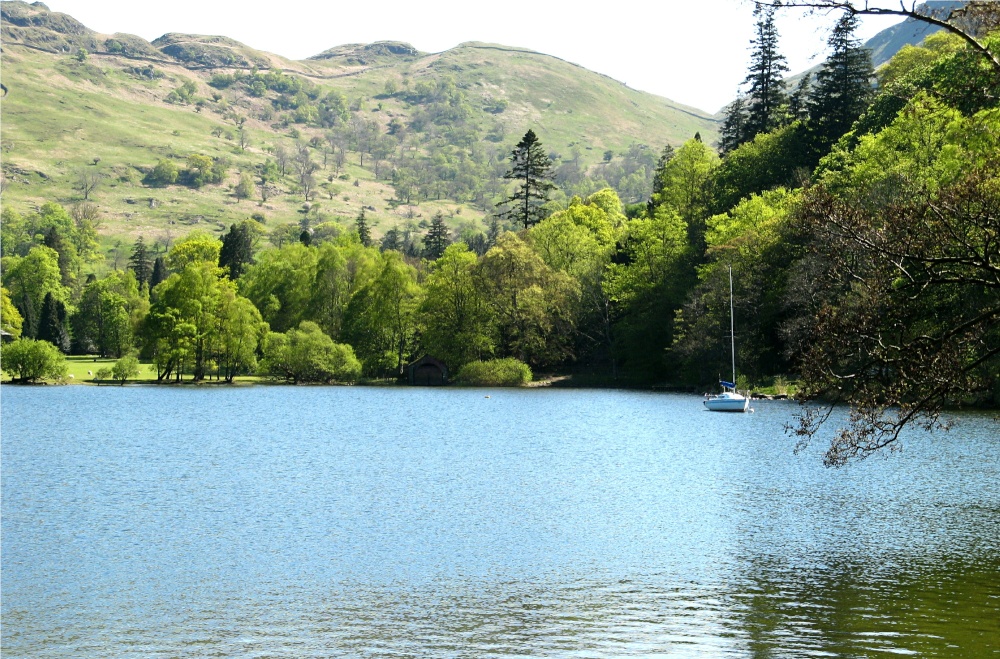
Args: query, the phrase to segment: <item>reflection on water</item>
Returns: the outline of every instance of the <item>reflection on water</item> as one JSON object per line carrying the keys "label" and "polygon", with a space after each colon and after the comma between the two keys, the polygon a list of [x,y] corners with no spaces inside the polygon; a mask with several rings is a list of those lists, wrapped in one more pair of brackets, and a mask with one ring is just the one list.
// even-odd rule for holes
{"label": "reflection on water", "polygon": [[503,391],[495,392],[341,388],[264,388],[203,391],[163,388],[3,388],[2,650],[5,656],[712,657],[887,656],[1000,657],[1000,456],[995,421],[966,416],[950,435],[910,436],[904,454],[834,471],[822,469],[817,451],[796,457],[781,429],[793,406],[760,404],[757,414],[735,417],[701,412],[697,398],[632,392]]}

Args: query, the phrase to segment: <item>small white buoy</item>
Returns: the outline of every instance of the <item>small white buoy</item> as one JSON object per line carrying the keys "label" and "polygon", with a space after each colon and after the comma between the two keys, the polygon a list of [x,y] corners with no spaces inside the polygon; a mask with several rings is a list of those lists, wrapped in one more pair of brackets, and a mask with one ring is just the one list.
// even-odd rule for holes
{"label": "small white buoy", "polygon": [[487,395],[483,397],[487,399],[491,398],[491,396]]}

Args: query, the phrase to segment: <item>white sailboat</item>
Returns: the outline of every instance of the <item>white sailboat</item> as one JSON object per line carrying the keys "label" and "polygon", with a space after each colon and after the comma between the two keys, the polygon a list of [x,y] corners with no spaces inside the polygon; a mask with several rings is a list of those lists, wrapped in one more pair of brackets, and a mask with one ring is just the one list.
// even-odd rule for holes
{"label": "white sailboat", "polygon": [[730,265],[729,270],[730,296],[731,345],[732,359],[732,382],[719,381],[725,390],[721,394],[709,396],[704,402],[705,407],[710,411],[731,412],[748,412],[750,398],[742,395],[736,391],[735,344],[733,294],[732,269]]}

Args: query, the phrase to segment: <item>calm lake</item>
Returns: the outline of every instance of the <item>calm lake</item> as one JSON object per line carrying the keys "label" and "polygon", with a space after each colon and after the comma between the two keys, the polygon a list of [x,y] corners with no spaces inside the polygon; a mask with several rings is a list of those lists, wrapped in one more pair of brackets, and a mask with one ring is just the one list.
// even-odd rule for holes
{"label": "calm lake", "polygon": [[837,470],[821,467],[821,443],[796,456],[782,428],[797,408],[793,403],[759,401],[752,416],[704,413],[700,398],[649,392],[318,387],[186,388],[154,387],[4,387],[2,391],[2,648],[3,657],[708,657],[1000,657],[1000,426],[987,415],[960,415],[951,433],[910,433],[902,453]]}

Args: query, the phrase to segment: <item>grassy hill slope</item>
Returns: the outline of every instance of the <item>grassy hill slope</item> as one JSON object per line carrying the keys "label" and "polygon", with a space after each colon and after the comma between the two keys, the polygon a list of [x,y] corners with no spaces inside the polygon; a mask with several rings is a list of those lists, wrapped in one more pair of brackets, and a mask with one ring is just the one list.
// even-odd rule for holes
{"label": "grassy hill slope", "polygon": [[[573,158],[584,170],[598,171],[606,150],[621,154],[638,143],[658,152],[666,144],[678,145],[699,131],[708,142],[716,137],[716,122],[705,113],[630,88],[607,77],[542,53],[490,44],[468,43],[443,53],[427,54],[396,42],[339,46],[300,63],[256,50],[225,37],[167,34],[151,43],[129,34],[100,35],[65,15],[19,1],[2,1],[3,81],[8,91],[2,102],[1,142],[5,204],[23,212],[50,200],[69,206],[84,201],[76,182],[89,170],[100,170],[104,178],[88,199],[99,207],[106,240],[132,240],[139,235],[168,242],[197,227],[218,232],[257,211],[264,214],[270,224],[299,221],[306,200],[290,172],[275,183],[269,199],[236,200],[234,189],[242,173],[252,174],[280,148],[308,145],[315,162],[324,165],[316,174],[318,189],[310,200],[312,221],[334,220],[346,225],[364,207],[377,235],[392,227],[413,225],[441,210],[453,226],[482,220],[496,196],[424,197],[418,203],[402,204],[392,186],[391,169],[408,157],[431,159],[444,147],[460,169],[469,156],[501,169],[512,146],[530,126],[557,160]],[[331,93],[341,95],[352,107],[335,126],[295,118],[287,105],[296,99],[271,89],[255,94],[245,85],[217,85],[218,75],[252,75],[256,72],[281,71],[286,79],[300,79],[311,103]],[[456,88],[472,112],[465,122],[472,144],[441,147],[441,134],[450,127],[408,128],[422,107],[410,91],[446,83]],[[332,131],[349,132],[349,124],[364,120],[384,136],[394,122],[407,128],[394,153],[376,175],[371,158],[349,148],[339,170],[329,163],[325,143]],[[182,167],[192,153],[227,161],[225,181],[197,188],[180,185],[153,188],[142,181],[158,161],[168,159]],[[237,117],[241,119],[250,144],[239,146]],[[186,82],[192,92],[179,100],[176,93]]]}

